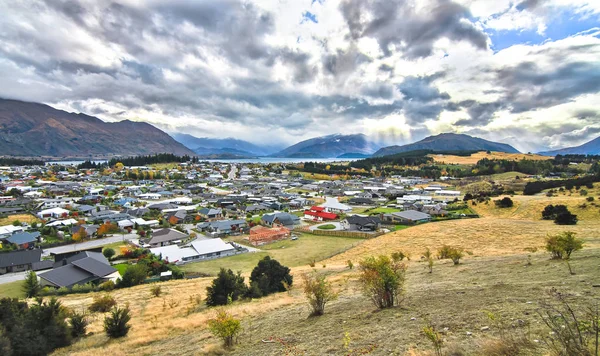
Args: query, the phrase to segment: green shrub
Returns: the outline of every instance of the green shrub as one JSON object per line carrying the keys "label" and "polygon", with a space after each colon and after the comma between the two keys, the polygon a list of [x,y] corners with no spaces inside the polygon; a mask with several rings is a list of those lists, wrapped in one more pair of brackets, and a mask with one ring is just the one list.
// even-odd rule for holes
{"label": "green shrub", "polygon": [[138,263],[138,264],[130,266],[124,273],[117,285],[119,288],[126,287],[130,287],[144,283],[148,275],[148,268],[144,264]]}
{"label": "green shrub", "polygon": [[409,255],[404,253],[403,251],[396,251],[398,252],[393,252],[391,255],[392,259],[396,262],[401,261],[405,258],[408,260],[410,260]]}
{"label": "green shrub", "polygon": [[304,293],[312,309],[311,315],[316,316],[323,315],[325,310],[325,305],[329,302],[335,300],[338,294],[334,292],[330,283],[326,281],[325,275],[315,272],[303,275],[304,283]]}
{"label": "green shrub", "polygon": [[162,289],[160,285],[155,285],[151,287],[150,291],[152,296],[157,297],[159,297],[161,295]]}
{"label": "green shrub", "polygon": [[113,307],[117,305],[117,303],[115,299],[111,296],[107,294],[106,295],[100,296],[96,296],[91,304],[88,309],[92,312],[99,312],[104,313],[110,311]]}
{"label": "green shrub", "polygon": [[443,247],[438,250],[438,258],[441,259],[450,259],[453,261],[454,265],[458,265],[460,263],[460,259],[464,256],[464,251],[462,248],[458,247],[454,247],[446,245],[443,246]]}
{"label": "green shrub", "polygon": [[392,260],[388,257],[382,255],[377,258],[373,257],[369,257],[361,261],[359,265],[360,275],[359,279],[364,294],[372,300],[376,307],[381,308],[387,308],[395,305],[399,305],[404,289],[406,265]]}
{"label": "green shrub", "polygon": [[22,288],[24,293],[27,298],[31,298],[36,296],[40,293],[41,289],[41,287],[38,281],[36,273],[32,271],[30,271],[26,274],[25,281]]}
{"label": "green shrub", "polygon": [[128,323],[131,319],[129,306],[122,308],[114,307],[109,315],[105,317],[104,324],[104,329],[107,334],[110,338],[118,338],[123,337],[127,335],[131,327]]}
{"label": "green shrub", "polygon": [[116,254],[115,250],[111,248],[105,248],[102,253],[103,253],[104,257],[105,257],[109,260]]}
{"label": "green shrub", "polygon": [[114,290],[116,286],[114,282],[111,280],[109,280],[103,283],[98,286],[98,290],[103,291],[110,291]]}
{"label": "green shrub", "polygon": [[575,237],[576,233],[570,231],[566,231],[556,235],[551,235],[546,238],[546,250],[551,253],[553,259],[562,259],[569,260],[572,252],[583,249],[583,240]]}
{"label": "green shrub", "polygon": [[229,347],[233,346],[239,333],[242,331],[241,322],[223,310],[219,310],[215,318],[208,320],[209,331],[222,340],[225,347]]}
{"label": "green shrub", "polygon": [[71,334],[73,338],[77,338],[85,335],[87,330],[88,323],[86,315],[83,313],[79,313],[73,312],[69,319],[71,327]]}
{"label": "green shrub", "polygon": [[207,287],[206,305],[211,306],[226,305],[233,301],[237,300],[241,297],[247,294],[247,287],[244,282],[244,278],[239,271],[236,275],[232,270],[226,270],[222,267],[217,277],[212,281],[211,286]]}
{"label": "green shrub", "polygon": [[271,256],[265,256],[252,271],[250,278],[251,283],[253,282],[257,283],[264,296],[274,293],[286,291],[284,281],[288,286],[292,286],[293,282],[293,278],[290,274],[290,270],[288,267],[281,265],[277,260],[269,258]]}
{"label": "green shrub", "polygon": [[508,208],[512,207],[514,203],[513,203],[512,199],[508,197],[504,197],[504,198],[497,200],[494,201],[495,205],[500,208]]}

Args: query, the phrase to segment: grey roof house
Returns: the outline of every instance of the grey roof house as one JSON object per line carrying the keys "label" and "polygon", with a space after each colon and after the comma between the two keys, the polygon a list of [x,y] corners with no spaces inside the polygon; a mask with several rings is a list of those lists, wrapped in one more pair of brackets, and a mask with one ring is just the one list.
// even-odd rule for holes
{"label": "grey roof house", "polygon": [[111,280],[115,283],[120,276],[118,271],[110,265],[110,264],[102,254],[97,252],[89,252],[85,251],[61,261],[55,264],[55,268],[47,272],[39,274],[40,285],[44,287],[46,286],[58,288],[64,287],[69,288],[78,285],[89,283],[95,283],[99,284]]}
{"label": "grey roof house", "polygon": [[40,262],[41,258],[42,250],[40,249],[36,249],[32,250],[24,250],[8,252],[0,254],[0,275],[5,273],[18,272],[24,271],[32,269],[32,264]]}

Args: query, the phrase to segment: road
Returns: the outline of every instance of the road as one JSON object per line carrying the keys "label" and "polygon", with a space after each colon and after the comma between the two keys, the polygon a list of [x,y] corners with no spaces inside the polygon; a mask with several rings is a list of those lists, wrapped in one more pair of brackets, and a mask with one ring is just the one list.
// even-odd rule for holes
{"label": "road", "polygon": [[99,247],[126,240],[130,240],[140,238],[136,233],[122,235],[120,234],[105,238],[86,241],[85,242],[68,245],[55,247],[44,250],[42,255],[47,257],[51,253],[61,253]]}
{"label": "road", "polygon": [[20,281],[25,279],[25,276],[28,271],[23,271],[25,272],[8,273],[3,275],[0,275],[0,284],[11,283],[11,282]]}
{"label": "road", "polygon": [[232,163],[230,171],[228,175],[228,179],[233,180],[237,179],[236,178],[237,168],[237,166],[233,164]]}

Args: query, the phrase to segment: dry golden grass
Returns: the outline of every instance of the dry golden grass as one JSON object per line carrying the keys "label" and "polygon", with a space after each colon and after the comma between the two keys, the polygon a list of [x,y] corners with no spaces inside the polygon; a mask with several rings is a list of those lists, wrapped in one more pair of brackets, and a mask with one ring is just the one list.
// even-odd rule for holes
{"label": "dry golden grass", "polygon": [[435,163],[452,164],[460,164],[471,165],[475,164],[480,160],[484,158],[493,159],[520,160],[524,159],[533,160],[546,160],[554,158],[552,157],[544,156],[533,154],[495,152],[487,153],[484,150],[468,156],[442,155],[433,154],[428,156],[434,158]]}
{"label": "dry golden grass", "polygon": [[0,226],[10,225],[15,221],[17,220],[21,222],[26,222],[30,224],[34,222],[41,222],[38,218],[33,215],[29,214],[18,214],[14,215],[11,215],[4,218],[0,218]]}

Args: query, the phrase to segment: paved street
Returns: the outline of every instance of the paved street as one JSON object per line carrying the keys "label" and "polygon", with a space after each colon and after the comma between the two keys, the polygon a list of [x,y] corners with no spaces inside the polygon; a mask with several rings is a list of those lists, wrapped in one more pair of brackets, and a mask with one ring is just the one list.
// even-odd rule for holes
{"label": "paved street", "polygon": [[10,283],[13,282],[17,281],[24,280],[25,276],[27,272],[18,272],[16,273],[10,273],[2,275],[0,275],[0,284]]}
{"label": "paved street", "polygon": [[101,239],[91,240],[80,243],[62,246],[55,247],[44,250],[42,255],[47,257],[51,253],[61,253],[86,249],[102,246],[126,240],[130,240],[139,238],[137,234],[133,233],[131,234],[124,234],[126,235],[117,234],[113,236]]}
{"label": "paved street", "polygon": [[231,180],[236,180],[237,166],[233,164],[232,163],[230,171],[228,175],[228,179]]}

